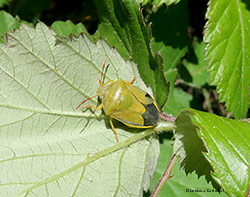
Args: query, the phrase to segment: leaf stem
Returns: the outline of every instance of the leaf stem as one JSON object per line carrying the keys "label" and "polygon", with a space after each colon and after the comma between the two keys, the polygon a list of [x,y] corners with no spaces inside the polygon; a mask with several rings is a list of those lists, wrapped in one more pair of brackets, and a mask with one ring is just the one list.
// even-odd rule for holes
{"label": "leaf stem", "polygon": [[169,164],[165,170],[155,189],[151,195],[151,197],[155,197],[159,196],[159,194],[163,187],[165,183],[168,179],[172,177],[171,174],[172,171],[178,158],[179,157],[175,154],[174,154],[171,159]]}
{"label": "leaf stem", "polygon": [[250,182],[249,180],[249,184],[248,191],[246,197],[249,197],[250,191]]}
{"label": "leaf stem", "polygon": [[171,122],[175,122],[176,120],[176,118],[175,117],[170,115],[163,112],[160,112],[159,116],[160,114],[160,119],[166,121]]}

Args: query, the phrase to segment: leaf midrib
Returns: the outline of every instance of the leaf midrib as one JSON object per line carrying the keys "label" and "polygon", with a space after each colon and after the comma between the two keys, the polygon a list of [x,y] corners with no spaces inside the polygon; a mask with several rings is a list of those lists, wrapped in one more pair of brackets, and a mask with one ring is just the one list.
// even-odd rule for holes
{"label": "leaf midrib", "polygon": [[137,141],[142,139],[155,133],[153,129],[148,129],[143,132],[141,132],[135,135],[128,139],[121,142],[96,153],[92,156],[88,157],[87,158],[86,160],[82,161],[75,165],[55,175],[45,179],[42,181],[35,184],[29,188],[24,190],[18,194],[18,196],[24,194],[24,196],[26,196],[35,189],[41,187],[39,186],[45,185],[71,173],[72,172],[82,167],[84,167],[93,162],[109,154],[117,151],[134,143]]}
{"label": "leaf midrib", "polygon": [[[45,110],[40,110],[32,108],[26,108],[15,106],[10,105],[0,104],[0,107],[2,107],[6,108],[19,110],[31,112],[36,113],[46,114],[59,116],[74,117],[85,118],[83,117],[92,118],[96,118],[96,116],[93,112],[93,114],[88,114],[84,113],[81,111],[78,113],[65,112],[54,110],[47,111]],[[101,114],[97,116],[101,118],[107,117],[103,114]]]}

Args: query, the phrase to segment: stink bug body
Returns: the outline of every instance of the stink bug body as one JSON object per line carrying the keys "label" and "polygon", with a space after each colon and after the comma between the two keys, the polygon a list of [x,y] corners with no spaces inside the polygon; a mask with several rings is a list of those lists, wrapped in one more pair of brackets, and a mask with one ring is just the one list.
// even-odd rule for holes
{"label": "stink bug body", "polygon": [[155,126],[158,121],[159,117],[159,109],[156,103],[152,97],[147,93],[132,84],[134,80],[134,78],[131,82],[120,79],[116,81],[110,80],[103,84],[102,82],[103,78],[103,74],[107,57],[102,68],[101,80],[99,80],[100,86],[97,90],[97,94],[94,96],[87,99],[80,104],[76,109],[78,109],[82,104],[91,99],[97,96],[99,96],[101,100],[101,104],[97,107],[95,107],[89,104],[83,107],[83,109],[90,107],[96,110],[104,109],[105,114],[110,117],[110,124],[115,135],[117,142],[118,142],[117,134],[112,121],[113,118],[121,122],[130,127],[139,128],[151,128]]}

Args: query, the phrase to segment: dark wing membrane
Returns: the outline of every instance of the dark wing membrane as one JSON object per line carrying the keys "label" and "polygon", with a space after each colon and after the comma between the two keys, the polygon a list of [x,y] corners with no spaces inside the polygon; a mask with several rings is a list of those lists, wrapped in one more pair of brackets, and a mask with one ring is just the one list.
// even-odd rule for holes
{"label": "dark wing membrane", "polygon": [[156,106],[154,105],[156,104],[147,104],[149,105],[144,105],[146,109],[145,113],[141,114],[144,120],[144,126],[152,126],[156,125],[157,121],[158,123],[159,117],[159,112]]}

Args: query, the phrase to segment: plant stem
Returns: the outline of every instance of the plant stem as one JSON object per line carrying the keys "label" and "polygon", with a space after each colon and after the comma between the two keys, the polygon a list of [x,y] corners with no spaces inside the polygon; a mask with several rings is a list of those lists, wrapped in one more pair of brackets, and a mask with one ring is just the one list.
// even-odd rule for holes
{"label": "plant stem", "polygon": [[249,180],[249,184],[248,191],[246,197],[250,197],[249,196],[250,192],[249,194],[250,190],[250,182]]}
{"label": "plant stem", "polygon": [[159,196],[159,194],[163,187],[165,183],[168,179],[172,177],[171,174],[172,171],[178,158],[178,156],[174,154],[171,159],[169,164],[165,170],[155,189],[151,195],[151,197],[155,197]]}
{"label": "plant stem", "polygon": [[176,120],[176,118],[163,112],[159,112],[161,113],[158,115],[160,115],[160,119],[168,122],[175,122]]}

